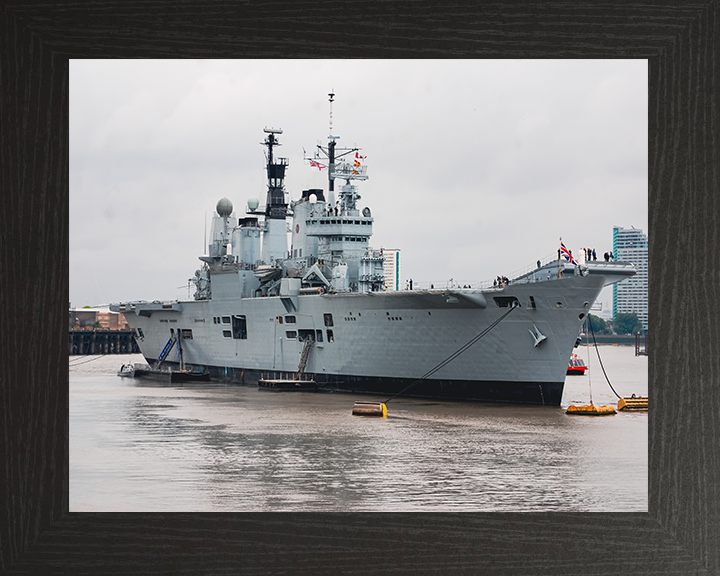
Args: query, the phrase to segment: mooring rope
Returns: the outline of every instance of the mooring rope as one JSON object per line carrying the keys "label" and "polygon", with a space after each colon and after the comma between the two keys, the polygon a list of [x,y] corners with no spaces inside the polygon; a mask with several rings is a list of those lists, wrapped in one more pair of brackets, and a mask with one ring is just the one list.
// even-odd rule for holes
{"label": "mooring rope", "polygon": [[107,356],[109,354],[102,354],[97,356],[81,362],[70,363],[68,367],[74,367],[88,363],[103,357]]}
{"label": "mooring rope", "polygon": [[591,318],[589,313],[587,317],[593,339],[593,343],[604,375],[612,391],[614,392],[618,399],[622,398],[615,390],[610,382],[608,378],[601,360],[599,352],[595,338]]}
{"label": "mooring rope", "polygon": [[491,324],[484,330],[455,352],[408,386],[384,402],[385,404],[411,388],[411,387],[424,380],[451,362],[468,349],[497,325],[501,321],[511,313],[515,308],[519,307],[519,303],[513,303],[509,311],[504,314]]}

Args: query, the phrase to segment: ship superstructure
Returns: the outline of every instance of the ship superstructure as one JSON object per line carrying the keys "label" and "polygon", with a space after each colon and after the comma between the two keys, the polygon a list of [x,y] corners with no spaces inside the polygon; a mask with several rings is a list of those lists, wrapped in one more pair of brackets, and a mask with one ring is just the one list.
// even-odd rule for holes
{"label": "ship superstructure", "polygon": [[217,203],[207,255],[199,257],[203,264],[191,280],[195,286],[194,300],[163,302],[128,302],[111,305],[112,310],[123,312],[148,363],[157,360],[169,338],[182,337],[185,363],[222,380],[250,384],[273,377],[281,379],[307,378],[325,390],[389,395],[397,393],[418,379],[406,395],[437,398],[560,405],[568,363],[583,321],[604,285],[634,274],[633,266],[614,262],[611,273],[558,261],[493,288],[396,291],[383,290],[383,251],[369,246],[374,224],[370,209],[359,205],[358,183],[369,178],[360,148],[340,149],[331,128],[327,146],[319,146],[311,162],[328,171],[328,189],[307,189],[289,203],[284,181],[288,160],[277,156],[280,129],[265,128],[267,187],[265,205],[251,197],[244,217],[235,217],[231,201],[225,197]]}

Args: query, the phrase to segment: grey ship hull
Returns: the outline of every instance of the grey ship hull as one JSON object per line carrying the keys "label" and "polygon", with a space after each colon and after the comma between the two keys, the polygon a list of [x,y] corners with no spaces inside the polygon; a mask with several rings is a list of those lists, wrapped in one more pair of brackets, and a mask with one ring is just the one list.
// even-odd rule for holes
{"label": "grey ship hull", "polygon": [[[321,294],[248,298],[232,297],[239,283],[236,273],[213,277],[214,292],[223,296],[209,300],[166,303],[129,303],[116,305],[133,329],[139,329],[138,345],[149,364],[158,357],[172,331],[183,330],[185,363],[207,370],[214,379],[253,385],[262,377],[294,378],[305,343],[298,336],[312,337],[313,341],[304,372],[326,390],[390,396],[402,390],[454,354],[509,310],[508,299],[516,298],[519,306],[482,338],[427,379],[416,384],[403,395],[427,398],[560,405],[567,367],[582,321],[604,285],[605,277],[597,274],[511,285],[503,289],[477,290],[452,290]],[[243,317],[243,338],[232,328],[233,317]]]}

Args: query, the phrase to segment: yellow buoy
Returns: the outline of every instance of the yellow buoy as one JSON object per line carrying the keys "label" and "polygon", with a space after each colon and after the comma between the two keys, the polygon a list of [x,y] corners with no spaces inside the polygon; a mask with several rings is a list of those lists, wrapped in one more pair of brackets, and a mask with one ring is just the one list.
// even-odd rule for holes
{"label": "yellow buoy", "polygon": [[615,408],[610,405],[596,406],[592,404],[579,406],[570,405],[566,411],[567,414],[578,415],[584,415],[601,416],[615,414],[616,412]]}
{"label": "yellow buoy", "polygon": [[625,411],[648,411],[648,398],[639,396],[632,395],[631,397],[627,398],[621,398],[618,403],[618,410]]}
{"label": "yellow buoy", "polygon": [[374,416],[385,418],[387,417],[387,409],[385,403],[357,402],[355,402],[352,412],[353,415]]}

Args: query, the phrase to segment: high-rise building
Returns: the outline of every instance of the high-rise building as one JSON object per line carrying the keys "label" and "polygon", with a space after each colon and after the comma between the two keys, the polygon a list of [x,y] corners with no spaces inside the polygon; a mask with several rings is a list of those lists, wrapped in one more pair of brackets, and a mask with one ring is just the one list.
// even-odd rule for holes
{"label": "high-rise building", "polygon": [[384,280],[387,290],[393,290],[398,291],[402,289],[401,282],[402,273],[401,260],[401,251],[398,249],[389,249],[383,248],[384,264]]}
{"label": "high-rise building", "polygon": [[615,261],[629,262],[634,264],[637,272],[634,276],[613,285],[613,319],[619,313],[636,313],[642,324],[644,329],[648,331],[648,239],[641,229],[613,227],[613,255]]}

